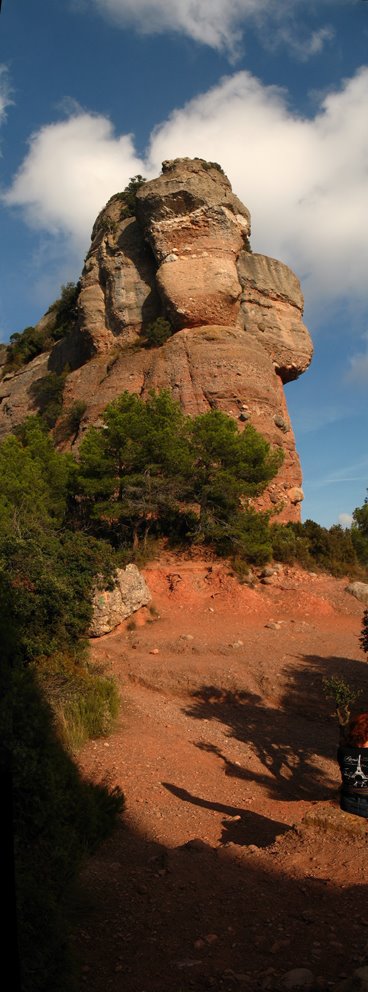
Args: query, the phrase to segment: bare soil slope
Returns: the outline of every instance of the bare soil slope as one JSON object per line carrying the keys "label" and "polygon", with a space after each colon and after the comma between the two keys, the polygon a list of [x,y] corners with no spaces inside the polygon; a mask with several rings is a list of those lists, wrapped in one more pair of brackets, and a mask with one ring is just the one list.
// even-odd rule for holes
{"label": "bare soil slope", "polygon": [[93,659],[115,675],[121,687],[122,705],[118,728],[110,739],[88,743],[78,758],[86,775],[122,786],[127,802],[121,826],[83,871],[73,940],[81,963],[83,984],[93,992],[145,992],[282,988],[282,976],[292,968],[311,968],[317,988],[332,988],[368,958],[368,821],[342,813],[338,806],[337,726],[320,688],[323,675],[340,674],[363,687],[362,707],[368,706],[368,665],[359,646],[362,606],[344,591],[345,581],[284,568],[266,584],[253,589],[239,583],[226,565],[197,559],[179,559],[170,555],[144,569],[158,617],[143,609],[131,622],[93,643]]}

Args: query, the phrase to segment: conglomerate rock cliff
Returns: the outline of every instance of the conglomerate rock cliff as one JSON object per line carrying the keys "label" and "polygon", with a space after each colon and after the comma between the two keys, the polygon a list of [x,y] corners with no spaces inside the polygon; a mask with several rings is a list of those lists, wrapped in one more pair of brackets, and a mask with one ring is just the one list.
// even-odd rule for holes
{"label": "conglomerate rock cliff", "polygon": [[[197,159],[178,159],[164,163],[161,177],[144,183],[137,191],[135,216],[127,216],[123,194],[114,195],[96,220],[80,284],[77,327],[52,349],[0,383],[0,433],[5,434],[34,409],[30,385],[51,371],[58,372],[68,369],[64,392],[64,413],[78,400],[86,406],[79,434],[98,419],[105,405],[126,389],[146,397],[150,389],[169,388],[187,413],[193,415],[215,407],[234,416],[242,429],[250,422],[273,444],[284,448],[284,465],[258,504],[261,508],[277,507],[279,521],[299,520],[302,495],[300,467],[282,385],[298,377],[309,366],[313,345],[302,321],[303,299],[297,278],[284,263],[249,251],[250,213],[233,193],[228,179],[216,164]],[[143,346],[146,327],[160,315],[170,322],[173,334],[162,346],[149,349]]]}

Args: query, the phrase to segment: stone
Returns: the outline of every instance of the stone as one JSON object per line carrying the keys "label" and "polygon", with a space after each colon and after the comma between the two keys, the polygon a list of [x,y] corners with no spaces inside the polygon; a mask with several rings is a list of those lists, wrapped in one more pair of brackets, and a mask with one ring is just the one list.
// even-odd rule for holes
{"label": "stone", "polygon": [[99,637],[109,632],[143,606],[147,605],[151,599],[151,595],[145,580],[135,564],[128,564],[125,569],[118,569],[116,573],[116,579],[112,590],[95,590],[93,598],[93,617],[89,633],[90,637]]}
{"label": "stone", "polygon": [[303,491],[301,487],[293,487],[287,491],[287,495],[291,503],[295,505],[303,501],[304,497]]}
{"label": "stone", "polygon": [[283,988],[291,990],[303,989],[307,990],[312,988],[314,984],[314,975],[308,968],[297,968],[289,971],[283,976],[282,981]]}
{"label": "stone", "polygon": [[361,602],[365,605],[368,605],[368,584],[358,581],[349,584],[345,587],[345,591],[352,595]]}

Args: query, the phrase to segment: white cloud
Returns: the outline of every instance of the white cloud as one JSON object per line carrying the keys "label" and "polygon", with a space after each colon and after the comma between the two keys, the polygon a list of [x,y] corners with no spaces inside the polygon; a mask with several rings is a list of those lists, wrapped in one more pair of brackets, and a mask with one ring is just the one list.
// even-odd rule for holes
{"label": "white cloud", "polygon": [[348,529],[351,527],[353,520],[352,514],[344,512],[343,512],[339,514],[338,519],[338,524],[344,529]]}
{"label": "white cloud", "polygon": [[366,110],[368,99],[368,68],[363,68],[339,90],[324,97],[313,119],[301,118],[289,107],[287,93],[275,87],[266,87],[246,72],[236,73],[174,113],[153,135],[150,157],[156,169],[162,159],[183,155],[195,155],[220,162],[227,173],[236,192],[251,210],[253,221],[253,248],[288,262],[303,279],[307,296],[326,300],[345,295],[365,295],[368,252],[365,218],[368,214],[368,134]]}
{"label": "white cloud", "polygon": [[274,50],[282,46],[286,47],[289,53],[293,55],[300,61],[305,62],[310,58],[321,53],[326,44],[332,41],[335,33],[331,27],[327,25],[310,33],[302,33],[296,28],[295,24],[286,23],[281,25],[275,30],[266,32],[264,39],[265,46],[269,49]]}
{"label": "white cloud", "polygon": [[[300,23],[301,14],[308,11],[308,0],[169,0],[93,0],[95,6],[99,12],[121,27],[134,27],[140,34],[157,34],[170,31],[181,34],[220,51],[226,51],[232,58],[239,50],[244,30],[249,26],[257,30],[262,44],[274,48],[283,43],[296,57],[304,59],[320,53],[326,41],[331,40],[331,32],[328,26],[320,28],[310,34],[304,33]],[[331,0],[322,0],[324,6],[328,6]]]}
{"label": "white cloud", "polygon": [[26,221],[32,226],[54,235],[66,235],[72,239],[73,247],[80,251],[86,247],[94,219],[112,193],[123,189],[132,175],[142,172],[143,164],[135,152],[131,135],[116,136],[110,121],[104,117],[80,112],[61,122],[45,126],[31,137],[27,155],[4,199],[7,206],[16,206],[23,209]]}
{"label": "white cloud", "polygon": [[153,132],[145,163],[136,155],[132,135],[116,135],[108,119],[85,112],[75,112],[69,119],[45,126],[32,136],[26,158],[5,197],[6,204],[22,208],[27,222],[49,233],[65,235],[81,253],[88,245],[91,227],[97,213],[112,193],[124,188],[129,178],[139,172],[149,177],[160,173],[162,159],[196,155],[220,163],[231,180],[234,190],[251,210],[253,223],[252,249],[287,261],[302,279],[308,302],[319,301],[321,307],[348,296],[355,301],[366,299],[368,262],[366,219],[368,212],[368,133],[366,111],[368,100],[368,68],[362,68],[337,91],[324,96],[312,120],[299,116],[289,107],[287,91],[264,85],[247,72],[237,72],[175,112]]}
{"label": "white cloud", "polygon": [[362,336],[365,343],[365,347],[362,351],[358,352],[350,358],[350,367],[346,377],[348,381],[356,385],[367,386],[368,384],[368,333]]}
{"label": "white cloud", "polygon": [[141,34],[155,34],[172,31],[185,35],[198,42],[204,43],[217,50],[226,50],[233,54],[239,45],[242,35],[242,26],[246,20],[257,18],[262,11],[275,7],[275,0],[170,0],[97,0],[93,1],[102,14],[107,16],[123,27],[133,25]]}
{"label": "white cloud", "polygon": [[0,64],[0,125],[4,122],[6,115],[6,109],[12,102],[10,94],[10,89],[9,85],[7,67],[4,65]]}

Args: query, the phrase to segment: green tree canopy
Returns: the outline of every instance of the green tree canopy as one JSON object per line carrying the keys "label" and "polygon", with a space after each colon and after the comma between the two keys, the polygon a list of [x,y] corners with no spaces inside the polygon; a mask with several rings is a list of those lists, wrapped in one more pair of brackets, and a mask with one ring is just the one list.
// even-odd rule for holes
{"label": "green tree canopy", "polygon": [[245,526],[242,509],[250,498],[258,495],[276,472],[282,461],[281,450],[272,451],[268,443],[250,426],[240,433],[233,419],[220,411],[212,411],[194,418],[186,417],[168,391],[151,393],[146,404],[140,397],[126,393],[105,409],[103,427],[90,429],[81,445],[76,484],[76,500],[85,523],[98,525],[100,533],[108,534],[118,544],[133,535],[135,542],[151,528],[158,533],[170,533],[175,518],[175,527],[185,518],[189,537],[198,540],[213,540],[225,524],[239,534]]}

